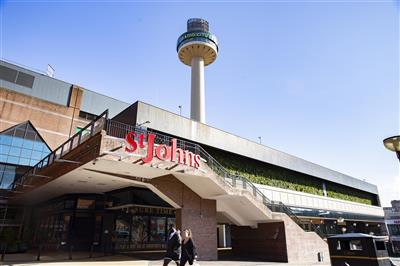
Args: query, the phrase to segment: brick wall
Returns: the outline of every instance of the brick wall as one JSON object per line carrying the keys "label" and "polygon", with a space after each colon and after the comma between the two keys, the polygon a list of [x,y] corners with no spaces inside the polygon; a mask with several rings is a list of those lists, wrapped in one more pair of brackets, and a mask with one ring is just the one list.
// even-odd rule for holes
{"label": "brick wall", "polygon": [[232,251],[235,256],[239,257],[281,262],[287,262],[288,260],[286,246],[286,242],[285,231],[283,222],[273,222],[267,223],[259,224],[257,228],[251,228],[247,226],[231,226],[232,247]]}
{"label": "brick wall", "polygon": [[59,105],[27,95],[22,94],[2,88],[0,88],[0,132],[15,125],[29,120],[52,149],[56,148],[68,139],[72,135],[76,133],[76,127],[83,127],[90,121],[82,121],[79,117],[79,112],[83,94],[83,90],[80,87],[72,86],[68,106]]}
{"label": "brick wall", "polygon": [[181,207],[176,212],[176,216],[177,228],[182,230],[187,229],[191,229],[193,233],[193,239],[197,249],[200,260],[216,260],[218,256],[217,251],[217,233],[216,210],[216,201],[214,200],[203,199],[177,179],[171,175],[151,179],[151,183],[166,196],[168,197]]}

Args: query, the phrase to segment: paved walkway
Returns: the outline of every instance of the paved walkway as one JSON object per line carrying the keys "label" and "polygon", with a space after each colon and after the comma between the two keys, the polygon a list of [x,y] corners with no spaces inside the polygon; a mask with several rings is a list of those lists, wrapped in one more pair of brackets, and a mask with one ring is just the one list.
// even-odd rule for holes
{"label": "paved walkway", "polygon": [[[132,260],[132,258],[124,258],[127,260],[112,260],[102,257],[108,261],[103,261],[99,260],[95,261],[92,260],[88,261],[83,260],[77,261],[46,262],[38,262],[20,263],[6,262],[0,265],[25,266],[39,265],[46,266],[74,266],[78,265],[93,266],[109,266],[113,265],[120,266],[124,265],[129,266],[161,266],[163,262],[161,261]],[[214,262],[207,261],[203,262],[202,261],[198,262],[198,266],[280,266],[284,265],[299,266],[312,266],[316,265],[323,266],[328,266],[331,264],[324,264],[304,265],[283,263],[265,262],[256,262],[234,261],[212,261]],[[170,265],[173,266],[172,262]]]}
{"label": "paved walkway", "polygon": [[[37,252],[27,252],[29,253],[15,254],[6,254],[4,262],[0,262],[0,265],[24,266],[25,265],[62,266],[74,266],[78,265],[93,266],[120,266],[124,265],[129,266],[162,266],[162,260],[150,260],[136,259],[130,256],[117,255],[113,256],[105,256],[101,253],[94,253],[93,258],[89,258],[89,253],[85,252],[74,252],[72,255],[73,260],[68,260],[68,252],[57,252],[49,254],[43,254],[40,261],[36,261]],[[202,266],[269,266],[296,265],[294,264],[283,263],[265,262],[232,261],[231,261],[201,261],[197,263]],[[314,265],[323,266],[327,266],[330,264],[323,264],[319,263]],[[310,265],[303,265],[306,266],[312,266]],[[170,265],[173,266],[172,262]],[[295,264],[299,266],[301,265]]]}
{"label": "paved walkway", "polygon": [[[73,252],[73,260],[68,260],[68,253],[64,252],[60,252],[49,254],[43,254],[41,257],[41,261],[36,261],[36,252],[28,252],[30,253],[16,254],[6,254],[5,261],[0,263],[0,265],[21,266],[29,265],[34,266],[38,265],[49,266],[77,266],[81,265],[88,266],[109,266],[113,265],[118,266],[162,266],[162,260],[146,260],[136,259],[132,257],[120,255],[110,256],[105,256],[100,253],[94,253],[93,258],[89,258],[89,253],[85,252]],[[330,266],[326,263],[319,263],[311,265],[305,265],[270,262],[259,262],[237,261],[200,261],[199,266],[281,266],[285,265],[289,266]],[[400,258],[393,258],[392,260],[400,266]],[[173,266],[172,262],[170,265]]]}

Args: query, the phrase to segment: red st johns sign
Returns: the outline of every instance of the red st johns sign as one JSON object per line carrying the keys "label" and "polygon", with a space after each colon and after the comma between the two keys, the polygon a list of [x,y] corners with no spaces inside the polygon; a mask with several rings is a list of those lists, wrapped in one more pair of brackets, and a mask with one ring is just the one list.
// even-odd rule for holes
{"label": "red st johns sign", "polygon": [[163,161],[168,161],[175,162],[196,168],[197,170],[200,165],[200,155],[195,154],[187,150],[183,150],[177,147],[177,141],[175,138],[171,139],[170,146],[164,144],[160,144],[156,148],[154,144],[155,134],[148,133],[147,144],[145,144],[145,137],[142,132],[138,137],[138,142],[136,142],[135,138],[138,135],[134,132],[128,132],[125,138],[127,145],[125,148],[125,151],[131,153],[135,152],[137,148],[143,149],[147,148],[147,153],[146,157],[141,158],[144,163],[148,163],[152,161],[155,155],[159,159]]}

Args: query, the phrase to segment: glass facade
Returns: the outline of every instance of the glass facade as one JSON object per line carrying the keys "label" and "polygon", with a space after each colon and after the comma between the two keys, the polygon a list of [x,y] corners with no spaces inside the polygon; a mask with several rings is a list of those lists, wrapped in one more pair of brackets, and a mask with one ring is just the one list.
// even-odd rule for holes
{"label": "glass facade", "polygon": [[[146,206],[141,204],[137,205],[132,201],[132,197],[142,196],[142,200],[136,198],[137,202],[141,202],[153,192],[142,188],[131,188],[123,191],[112,192],[113,196],[94,194],[69,194],[54,199],[35,207],[31,228],[35,228],[33,237],[35,244],[42,244],[50,249],[67,248],[71,243],[75,250],[89,250],[92,244],[99,249],[114,246],[116,250],[123,251],[155,249],[164,249],[168,234],[168,227],[176,224],[175,211],[172,207],[157,207],[153,205]],[[117,206],[116,202],[124,202],[124,200],[131,200],[130,205]]]}
{"label": "glass facade", "polygon": [[40,206],[36,206],[34,221],[37,221],[35,233],[34,240],[35,244],[43,244],[48,248],[59,248],[66,245],[72,244],[76,250],[88,250],[93,242],[100,244],[102,240],[102,226],[104,211],[104,200],[103,196],[95,195],[67,195],[55,199]]}
{"label": "glass facade", "polygon": [[36,164],[49,153],[50,153],[50,149],[37,132],[29,122],[25,122],[2,132],[0,135],[0,162],[5,163],[17,165],[26,165],[33,166]]}
{"label": "glass facade", "polygon": [[15,178],[26,172],[29,167],[35,165],[51,151],[47,145],[30,122],[24,122],[8,129],[0,133],[0,188],[8,188]]}
{"label": "glass facade", "polygon": [[7,189],[11,184],[15,178],[23,175],[29,168],[30,167],[28,167],[13,165],[4,164],[0,163],[0,189]]}
{"label": "glass facade", "polygon": [[115,213],[114,227],[116,239],[116,250],[134,250],[157,249],[164,249],[167,238],[169,225],[175,225],[175,209],[147,188],[129,187],[108,193],[108,199]]}
{"label": "glass facade", "polygon": [[149,207],[130,207],[125,210],[120,210],[120,213],[116,215],[115,224],[115,233],[117,237],[116,250],[133,250],[156,249],[164,249],[167,238],[169,225],[175,226],[176,222],[175,213],[173,209]]}

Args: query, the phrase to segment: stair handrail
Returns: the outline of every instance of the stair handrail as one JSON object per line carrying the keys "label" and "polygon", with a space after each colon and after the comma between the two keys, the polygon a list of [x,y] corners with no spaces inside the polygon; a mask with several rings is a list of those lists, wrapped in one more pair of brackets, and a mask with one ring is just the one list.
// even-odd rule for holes
{"label": "stair handrail", "polygon": [[[108,109],[99,115],[92,121],[72,136],[57,148],[51,152],[37,163],[33,166],[28,169],[24,174],[14,179],[14,181],[9,185],[8,190],[16,190],[17,187],[22,185],[23,186],[28,179],[30,177],[34,176],[37,170],[44,168],[52,164],[74,148],[78,146],[82,143],[86,141],[88,136],[92,136],[101,131],[104,127],[105,122],[108,120]],[[106,121],[101,125],[96,127],[96,123],[102,121],[102,120]]]}

